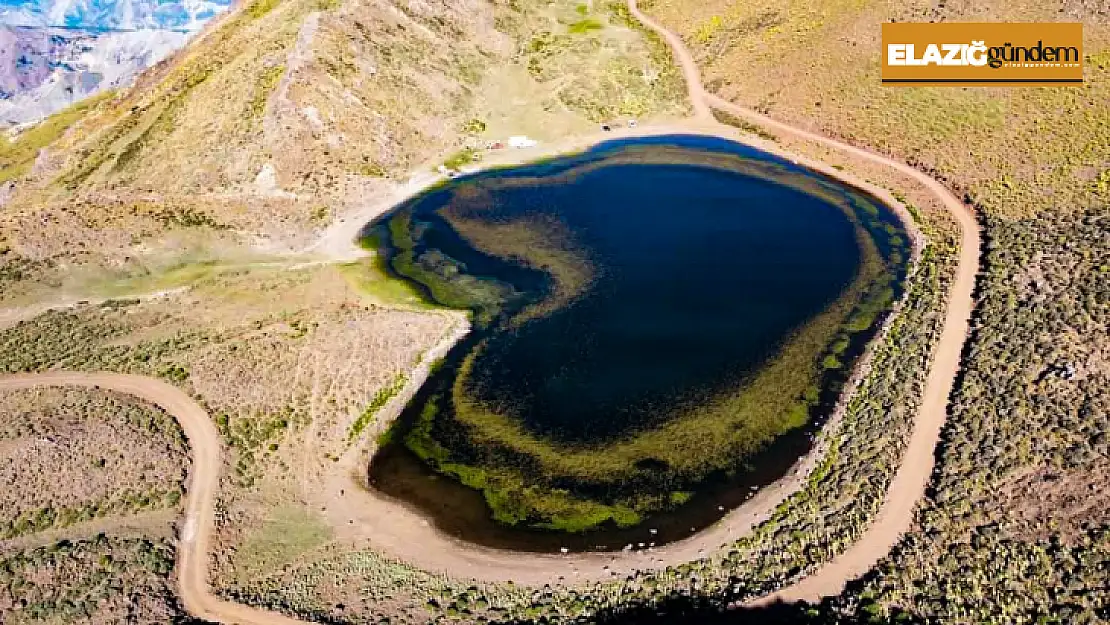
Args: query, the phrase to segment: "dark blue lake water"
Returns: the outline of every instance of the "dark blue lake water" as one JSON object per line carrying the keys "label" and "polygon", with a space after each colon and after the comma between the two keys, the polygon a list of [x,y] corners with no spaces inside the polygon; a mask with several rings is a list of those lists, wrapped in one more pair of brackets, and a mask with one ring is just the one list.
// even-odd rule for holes
{"label": "dark blue lake water", "polygon": [[[656,543],[681,537],[746,499],[752,486],[775,480],[809,446],[804,433],[816,426],[881,315],[865,315],[889,304],[904,273],[905,237],[896,219],[872,198],[781,160],[737,144],[696,136],[606,143],[587,153],[539,164],[467,177],[413,199],[367,230],[379,246],[390,271],[423,289],[431,301],[475,310],[476,329],[445,361],[405,412],[371,466],[372,484],[428,512],[445,530],[480,543],[546,550],[568,538],[535,528],[571,525],[589,506],[549,503],[534,492],[565,491],[575,500],[635,510],[639,521],[651,518]],[[637,438],[675,424],[711,423],[724,422],[732,440],[704,446],[705,453],[728,457],[689,459],[699,433],[675,429],[673,450],[665,437]],[[620,526],[616,516],[579,533],[579,546],[621,545],[644,531]],[[749,410],[750,402],[723,402],[748,385],[781,383],[783,406]],[[785,353],[812,381],[784,373],[764,374]],[[808,327],[810,351],[786,350]],[[791,403],[803,405],[803,422],[784,416]],[[517,527],[504,527],[518,509]]]}

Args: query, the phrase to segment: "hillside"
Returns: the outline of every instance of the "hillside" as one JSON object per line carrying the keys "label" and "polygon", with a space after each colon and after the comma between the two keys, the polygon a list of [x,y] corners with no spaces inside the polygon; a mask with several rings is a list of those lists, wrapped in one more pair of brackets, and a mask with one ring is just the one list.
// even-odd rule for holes
{"label": "hillside", "polygon": [[[501,622],[744,621],[736,606],[808,579],[872,528],[924,406],[957,283],[968,293],[975,264],[961,257],[960,202],[893,167],[907,161],[966,199],[982,223],[983,250],[971,338],[965,348],[951,400],[932,478],[911,533],[862,580],[820,605],[786,609],[787,622],[1098,622],[1110,613],[1110,439],[1110,16],[1103,0],[1068,0],[1049,6],[1029,0],[743,0],[655,0],[639,6],[680,36],[697,59],[707,91],[785,122],[890,156],[894,163],[714,111],[685,84],[665,39],[640,26],[625,2],[500,0],[252,0],[213,20],[190,45],[143,74],[134,86],[88,99],[0,141],[0,406],[13,416],[10,472],[30,494],[14,496],[0,550],[0,619],[124,619],[124,594],[144,593],[130,620],[161,622],[194,616],[240,623]],[[399,197],[439,178],[438,167],[505,163],[578,148],[603,136],[598,124],[628,117],[644,121],[636,133],[699,132],[752,143],[902,203],[925,240],[897,305],[803,470],[790,474],[795,490],[763,489],[767,510],[695,533],[727,537],[676,551],[640,547],[606,554],[486,552],[442,533],[414,513],[363,488],[367,460],[384,430],[468,326],[463,315],[433,307],[409,284],[388,279],[377,264],[332,248]],[[941,20],[1078,20],[1086,23],[1087,85],[1060,89],[894,89],[878,85],[879,22]],[[44,464],[22,463],[23,449],[49,449],[35,458],[73,472],[91,465],[97,482],[54,485]],[[122,19],[100,0],[55,3],[62,15]],[[537,151],[486,148],[516,134],[540,141]],[[173,391],[175,411],[121,373]],[[401,543],[447,563],[423,569],[404,556]],[[179,497],[182,471],[205,477]],[[190,422],[213,430],[205,442],[188,434]],[[200,16],[208,3],[166,4]],[[30,379],[69,387],[27,392]],[[78,580],[71,593],[50,581],[61,575]],[[115,469],[141,458],[141,472]]]}
{"label": "hillside", "polygon": [[[809,3],[786,0],[685,2],[654,0],[648,11],[681,35],[697,57],[709,91],[800,126],[899,157],[931,173],[962,194],[979,210],[988,242],[972,341],[947,427],[931,498],[919,516],[918,530],[857,595],[883,612],[897,605],[924,619],[1008,622],[1054,614],[1067,620],[1106,611],[1109,515],[1095,502],[1106,499],[1110,402],[1110,307],[1107,296],[1110,218],[1110,13],[1103,2],[1075,0],[1059,3],[878,1]],[[878,21],[1080,21],[1085,24],[1086,86],[1070,89],[883,88],[878,82]]]}
{"label": "hillside", "polygon": [[[686,115],[685,89],[663,43],[643,33],[617,5],[521,1],[257,0],[214,20],[192,44],[141,76],[134,87],[83,101],[0,143],[0,376],[57,369],[129,373],[160,379],[181,389],[209,412],[223,448],[208,465],[217,487],[210,542],[201,562],[197,593],[234,599],[295,567],[349,551],[372,568],[345,579],[346,613],[365,616],[373,611],[427,621],[429,596],[463,592],[471,583],[396,565],[368,547],[341,503],[380,424],[375,413],[399,393],[413,392],[425,371],[465,328],[458,315],[428,309],[406,286],[388,281],[370,264],[306,251],[338,224],[366,221],[398,192],[434,180],[442,163],[467,164],[475,152],[510,159],[527,152],[470,150],[525,134],[546,147],[598,133],[599,122],[618,117],[663,122]],[[69,602],[83,607],[96,593],[56,594],[20,580],[61,570],[123,589],[168,584],[166,518],[159,500],[137,531],[119,535],[120,509],[98,506],[88,521],[49,513],[49,499],[66,496],[47,489],[9,544],[0,544],[0,559],[20,564],[10,594],[0,593],[0,619],[67,618]],[[150,568],[133,567],[137,578],[105,574],[114,557],[123,566],[153,550],[160,555]],[[90,462],[85,447],[57,450],[66,467]],[[177,618],[187,593],[155,602]],[[115,545],[134,534],[151,539],[154,548]],[[524,592],[498,587],[490,591],[524,605]],[[60,554],[40,568],[23,567],[24,560],[42,561],[43,553]],[[178,539],[187,522],[177,516]]]}
{"label": "hillside", "polygon": [[[584,16],[573,4],[461,1],[407,5],[382,1],[257,0],[217,21],[196,43],[142,77],[134,88],[92,104],[81,103],[0,146],[0,181],[8,181],[0,216],[0,273],[6,299],[45,281],[57,281],[63,267],[71,280],[76,266],[119,273],[231,253],[256,255],[301,250],[331,223],[402,186],[413,174],[426,174],[464,146],[522,133],[548,142],[613,116],[657,117],[683,113],[681,82],[667,65],[666,49],[640,36],[605,5]],[[597,27],[571,28],[582,21]]]}

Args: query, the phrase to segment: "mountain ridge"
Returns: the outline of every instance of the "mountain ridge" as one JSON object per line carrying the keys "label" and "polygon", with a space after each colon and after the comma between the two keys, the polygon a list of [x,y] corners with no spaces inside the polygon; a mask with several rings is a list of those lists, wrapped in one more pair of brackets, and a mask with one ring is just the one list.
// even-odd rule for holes
{"label": "mountain ridge", "polygon": [[0,6],[0,23],[9,25],[75,29],[88,31],[133,30],[182,30],[192,32],[199,30],[209,20],[230,7],[231,0],[96,0],[5,0]]}
{"label": "mountain ridge", "polygon": [[0,9],[0,126],[16,126],[35,122],[94,93],[128,85],[138,73],[160,61],[182,46],[210,20],[230,8],[230,0],[185,0],[181,2],[161,0],[15,0],[5,0]]}

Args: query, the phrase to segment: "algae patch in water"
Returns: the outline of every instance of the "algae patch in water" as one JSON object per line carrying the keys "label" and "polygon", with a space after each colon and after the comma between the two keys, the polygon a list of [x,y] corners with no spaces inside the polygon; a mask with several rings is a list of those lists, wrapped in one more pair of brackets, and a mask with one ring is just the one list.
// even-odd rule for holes
{"label": "algae patch in water", "polygon": [[388,268],[440,304],[475,311],[475,330],[450,356],[406,409],[371,468],[373,482],[388,492],[390,484],[374,479],[400,458],[418,459],[428,471],[480,492],[492,518],[504,525],[573,532],[636,525],[653,514],[682,507],[709,481],[722,482],[760,469],[761,455],[774,440],[811,422],[830,403],[867,338],[896,297],[908,255],[907,238],[895,218],[872,198],[778,159],[727,142],[683,137],[610,144],[580,155],[460,179],[406,202],[371,229]]}

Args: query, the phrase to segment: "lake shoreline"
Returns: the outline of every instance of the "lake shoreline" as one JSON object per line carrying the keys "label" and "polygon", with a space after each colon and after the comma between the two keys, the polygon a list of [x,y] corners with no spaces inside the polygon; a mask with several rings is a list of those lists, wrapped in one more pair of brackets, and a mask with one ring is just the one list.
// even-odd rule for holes
{"label": "lake shoreline", "polygon": [[[718,522],[687,538],[653,550],[611,553],[572,553],[565,555],[516,552],[482,547],[454,538],[438,530],[419,513],[388,497],[361,489],[356,498],[363,502],[343,507],[349,511],[359,508],[376,512],[373,544],[389,554],[433,571],[450,571],[465,574],[475,566],[483,572],[479,579],[527,581],[528,576],[521,577],[522,570],[535,570],[534,581],[550,579],[561,572],[567,579],[603,579],[620,571],[630,571],[693,559],[739,538],[765,519],[790,495],[800,489],[827,451],[830,434],[835,431],[859,382],[866,374],[874,347],[882,340],[903,302],[900,297],[856,363],[833,412],[823,425],[812,449],[795,462],[784,476],[726,515]],[[915,270],[925,242],[908,210],[889,193],[832,167],[797,156],[765,141],[716,125],[692,124],[654,128],[641,127],[633,132],[607,133],[596,138],[613,139],[667,135],[699,135],[731,140],[789,161],[862,192],[879,201],[898,217],[911,241],[912,254],[907,264],[907,279]],[[424,549],[418,545],[438,545],[443,548]]]}

